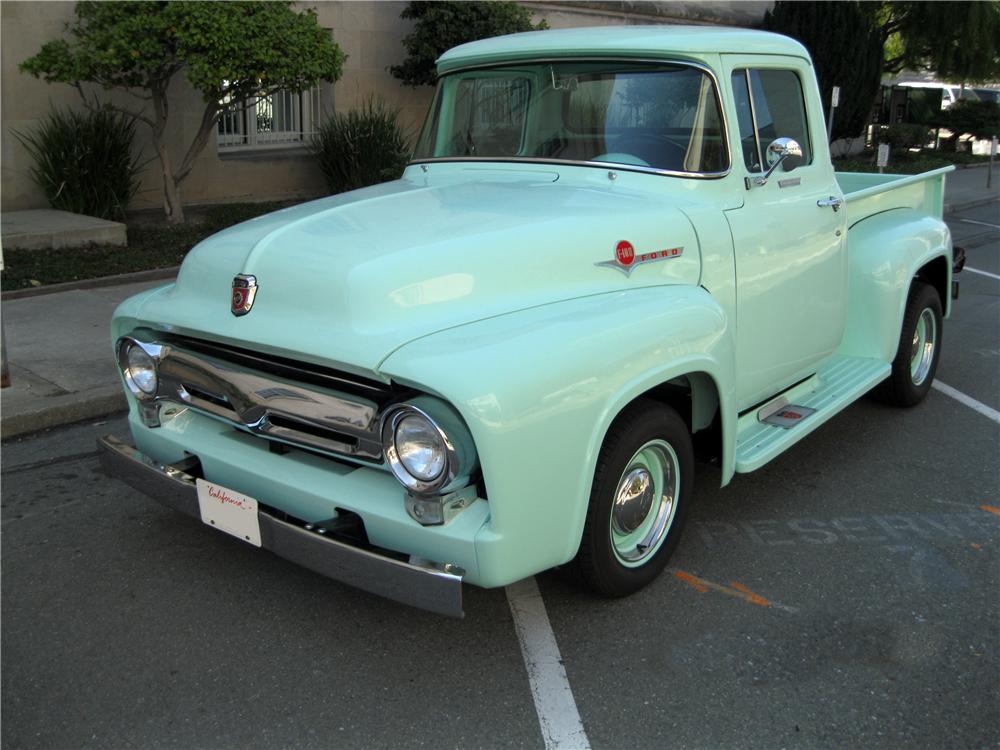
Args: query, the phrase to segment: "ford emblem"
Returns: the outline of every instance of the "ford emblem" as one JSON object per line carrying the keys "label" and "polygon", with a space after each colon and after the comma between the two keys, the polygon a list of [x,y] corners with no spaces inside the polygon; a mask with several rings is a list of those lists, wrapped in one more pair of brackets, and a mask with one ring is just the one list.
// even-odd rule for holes
{"label": "ford emblem", "polygon": [[232,285],[231,312],[236,316],[243,316],[250,312],[254,302],[257,289],[257,284],[256,277],[252,275],[241,274],[234,277]]}

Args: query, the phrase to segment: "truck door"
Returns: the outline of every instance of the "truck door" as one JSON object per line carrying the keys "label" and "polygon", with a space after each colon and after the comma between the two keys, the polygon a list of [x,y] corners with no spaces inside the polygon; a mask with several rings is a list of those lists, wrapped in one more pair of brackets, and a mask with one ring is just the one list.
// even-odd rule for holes
{"label": "truck door", "polygon": [[[845,325],[847,292],[846,213],[830,160],[823,118],[813,73],[804,59],[724,56],[729,86],[737,122],[730,124],[731,137],[740,137],[733,158],[734,170],[744,170],[744,204],[726,212],[735,247],[737,290],[737,399],[743,410],[814,374],[840,343]],[[788,160],[763,181],[769,165],[767,147],[778,138],[791,138],[801,146],[802,158]]]}

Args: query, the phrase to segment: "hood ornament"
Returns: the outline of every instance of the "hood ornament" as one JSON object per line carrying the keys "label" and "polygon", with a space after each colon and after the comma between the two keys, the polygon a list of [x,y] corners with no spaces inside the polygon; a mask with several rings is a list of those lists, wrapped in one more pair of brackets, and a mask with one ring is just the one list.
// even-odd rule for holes
{"label": "hood ornament", "polygon": [[232,314],[237,317],[245,315],[250,312],[254,302],[257,289],[257,284],[256,277],[252,275],[240,274],[233,279],[232,286],[231,309]]}
{"label": "hood ornament", "polygon": [[620,240],[615,247],[615,260],[604,261],[595,263],[596,266],[604,266],[614,268],[623,272],[626,276],[630,276],[633,270],[639,265],[651,262],[665,260],[681,256],[684,248],[680,247],[658,250],[637,254],[632,244],[626,240]]}

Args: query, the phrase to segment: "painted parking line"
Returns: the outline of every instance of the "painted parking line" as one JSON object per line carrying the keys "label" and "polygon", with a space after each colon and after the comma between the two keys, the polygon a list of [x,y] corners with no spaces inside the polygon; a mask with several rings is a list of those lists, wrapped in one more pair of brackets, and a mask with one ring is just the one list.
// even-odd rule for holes
{"label": "painted parking line", "polygon": [[995,279],[1000,280],[1000,275],[995,274],[966,266],[963,268],[963,272],[970,272],[976,274],[986,276]]}
{"label": "painted parking line", "polygon": [[985,226],[1000,230],[1000,225],[992,223],[969,219],[963,219],[965,218],[959,220],[966,223]]}
{"label": "painted parking line", "polygon": [[932,387],[937,390],[990,419],[996,423],[1000,424],[1000,412],[988,406],[944,383],[939,380],[932,381]]}
{"label": "painted parking line", "polygon": [[590,746],[568,680],[557,643],[535,578],[530,577],[506,587],[506,594],[513,617],[546,750],[589,750]]}

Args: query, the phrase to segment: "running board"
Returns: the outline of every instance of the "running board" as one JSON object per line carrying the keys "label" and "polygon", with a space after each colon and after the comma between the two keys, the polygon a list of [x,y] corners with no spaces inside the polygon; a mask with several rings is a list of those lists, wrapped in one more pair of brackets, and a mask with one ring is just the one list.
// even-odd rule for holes
{"label": "running board", "polygon": [[741,473],[754,471],[812,432],[890,375],[891,364],[878,360],[858,357],[836,356],[814,376],[739,419],[737,436],[735,470]]}

